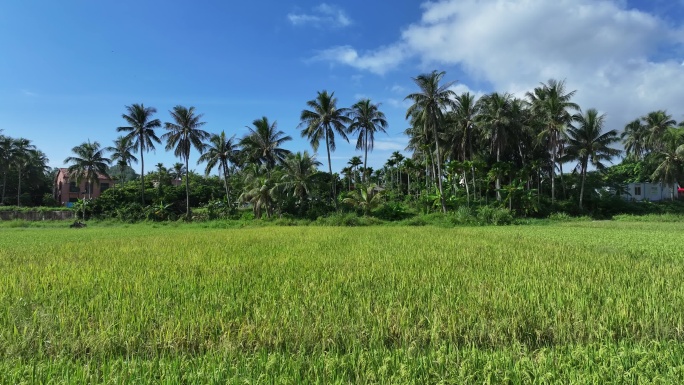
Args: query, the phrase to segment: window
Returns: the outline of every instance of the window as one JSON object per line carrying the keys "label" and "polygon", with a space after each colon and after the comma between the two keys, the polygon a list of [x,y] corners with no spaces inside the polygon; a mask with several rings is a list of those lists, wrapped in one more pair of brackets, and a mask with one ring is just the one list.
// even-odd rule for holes
{"label": "window", "polygon": [[641,186],[635,186],[634,189],[634,195],[637,196],[641,196]]}
{"label": "window", "polygon": [[100,193],[102,193],[111,187],[109,183],[101,183],[100,186]]}
{"label": "window", "polygon": [[69,182],[69,192],[74,193],[79,193],[80,191],[79,187],[78,186],[77,187],[75,182]]}
{"label": "window", "polygon": [[69,198],[69,202],[72,203],[78,202],[78,198]]}

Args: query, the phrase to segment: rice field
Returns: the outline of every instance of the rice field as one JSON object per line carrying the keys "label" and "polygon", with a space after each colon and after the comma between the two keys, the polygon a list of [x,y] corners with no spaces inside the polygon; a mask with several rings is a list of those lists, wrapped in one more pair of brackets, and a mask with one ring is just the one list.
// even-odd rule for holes
{"label": "rice field", "polygon": [[234,229],[203,228],[195,225],[155,226],[148,224],[82,228],[0,228],[0,384],[67,383],[214,383],[266,383],[509,384],[594,383],[598,384],[683,383],[684,375],[684,223],[594,222],[586,221],[537,226],[441,228],[433,227],[273,227]]}

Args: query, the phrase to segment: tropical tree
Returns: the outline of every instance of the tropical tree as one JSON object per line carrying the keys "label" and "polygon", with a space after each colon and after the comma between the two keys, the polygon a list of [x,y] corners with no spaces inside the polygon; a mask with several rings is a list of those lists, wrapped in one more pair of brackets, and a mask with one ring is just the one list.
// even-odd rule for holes
{"label": "tropical tree", "polygon": [[72,164],[68,168],[69,177],[74,179],[77,185],[85,179],[88,192],[88,198],[92,198],[92,191],[94,183],[99,185],[99,179],[100,175],[110,179],[107,169],[111,161],[109,158],[104,157],[104,149],[100,149],[100,145],[97,141],[93,142],[88,141],[72,148],[74,156],[70,156],[65,159],[63,163]]}
{"label": "tropical tree", "polygon": [[[477,116],[479,112],[480,104],[476,102],[475,97],[469,93],[464,93],[455,97],[456,107],[449,116],[452,123],[449,128],[451,140],[449,140],[453,153],[459,153],[461,161],[466,162],[470,166],[471,180],[473,191],[475,191],[475,172],[473,160],[474,154],[474,147],[476,140],[476,124]],[[467,188],[468,181],[466,169],[463,169],[463,178]]]}
{"label": "tropical tree", "polygon": [[318,172],[317,168],[321,166],[321,162],[317,161],[315,157],[308,154],[308,152],[304,151],[288,155],[284,163],[284,172],[281,178],[281,184],[282,188],[293,196],[297,198],[297,203],[302,213],[307,204],[310,195],[313,188],[316,183]]}
{"label": "tropical tree", "polygon": [[347,163],[350,167],[351,171],[351,175],[355,176],[354,177],[354,181],[356,184],[356,170],[357,172],[359,166],[363,164],[360,157],[358,156],[353,156]]}
{"label": "tropical tree", "polygon": [[652,179],[671,186],[671,199],[675,200],[675,183],[683,177],[684,171],[684,129],[679,129],[671,127],[662,134],[663,144],[663,150],[656,153],[656,159],[660,162],[658,166],[651,176]]}
{"label": "tropical tree", "polygon": [[325,141],[329,170],[331,177],[331,196],[337,207],[336,194],[336,184],[333,176],[331,162],[331,152],[334,152],[336,148],[335,137],[336,134],[346,141],[349,141],[346,133],[347,127],[351,122],[348,108],[337,108],[337,98],[334,97],[334,92],[329,94],[326,90],[318,93],[316,98],[307,102],[307,106],[311,109],[306,109],[301,112],[299,127],[303,127],[301,133],[302,137],[308,138],[314,151],[317,151],[321,140]]}
{"label": "tropical tree", "polygon": [[627,156],[636,160],[641,160],[645,154],[648,147],[649,135],[648,127],[642,123],[640,119],[636,119],[626,125],[621,135]]}
{"label": "tropical tree", "polygon": [[119,166],[120,178],[122,186],[125,182],[125,170],[131,165],[132,161],[137,163],[138,159],[132,154],[135,148],[135,144],[131,137],[127,136],[119,136],[114,142],[114,146],[105,147],[105,150],[111,153],[110,159]]}
{"label": "tropical tree", "polygon": [[361,209],[366,216],[370,214],[372,210],[377,207],[383,202],[384,194],[382,190],[375,184],[370,184],[366,186],[362,186],[358,189],[351,192],[349,194],[342,202]]}
{"label": "tropical tree", "polygon": [[205,175],[208,175],[214,167],[218,166],[219,175],[223,177],[224,186],[225,190],[227,203],[230,204],[230,194],[228,180],[230,170],[229,163],[235,163],[238,151],[234,136],[229,138],[226,137],[225,130],[218,134],[212,134],[206,147],[206,151],[198,158],[198,164],[206,161]]}
{"label": "tropical tree", "polygon": [[266,166],[268,170],[272,170],[277,164],[281,164],[290,151],[282,148],[283,144],[293,138],[277,129],[277,122],[269,123],[268,118],[264,116],[260,119],[257,119],[252,122],[253,127],[248,127],[249,133],[240,140],[240,145],[249,160],[261,165],[262,164]]}
{"label": "tropical tree", "polygon": [[170,176],[169,174],[169,170],[160,162],[155,165],[156,170],[157,186],[160,191],[161,191],[163,185],[167,184],[169,181]]}
{"label": "tropical tree", "polygon": [[170,169],[171,176],[175,182],[176,181],[182,180],[182,178],[186,171],[187,170],[184,164],[180,162],[177,162],[172,165]]}
{"label": "tropical tree", "polygon": [[30,140],[23,138],[13,139],[11,146],[10,153],[11,162],[14,166],[18,176],[17,193],[17,206],[21,205],[20,197],[21,195],[21,183],[24,170],[30,165],[31,157],[31,152],[36,150],[35,146],[31,144]]}
{"label": "tropical tree", "polygon": [[13,146],[14,142],[13,139],[7,136],[0,136],[0,172],[2,172],[3,179],[2,184],[2,193],[0,199],[0,205],[4,204],[6,192],[7,180],[7,175],[10,170],[11,166],[11,162],[13,154]]}
{"label": "tropical tree", "polygon": [[442,211],[446,213],[446,205],[442,185],[442,158],[439,143],[439,134],[442,130],[442,123],[444,119],[444,115],[447,110],[455,108],[454,98],[455,94],[450,88],[454,82],[449,82],[440,84],[445,72],[434,71],[429,74],[424,74],[412,79],[420,89],[420,92],[409,94],[405,99],[411,100],[413,103],[407,110],[406,118],[414,116],[422,123],[424,132],[432,131],[436,156],[437,176],[438,186]]}
{"label": "tropical tree", "polygon": [[400,191],[401,189],[401,171],[402,161],[403,161],[405,157],[398,151],[394,151],[391,155],[391,159],[396,167],[397,175],[397,185],[399,189]]}
{"label": "tropical tree", "polygon": [[551,78],[546,84],[542,83],[540,87],[535,88],[533,92],[528,92],[526,96],[533,111],[544,127],[538,135],[538,142],[545,143],[550,154],[551,195],[553,201],[555,201],[555,166],[559,159],[558,153],[562,151],[566,129],[572,122],[572,115],[571,111],[580,111],[580,106],[571,101],[576,91],[565,92],[565,81],[559,81]]}
{"label": "tropical tree", "polygon": [[195,108],[191,107],[187,108],[177,104],[170,113],[174,122],[165,122],[164,127],[168,132],[162,135],[162,139],[166,140],[166,150],[174,150],[174,155],[184,160],[186,172],[186,218],[190,219],[189,186],[189,178],[187,174],[189,169],[189,160],[191,148],[194,148],[201,153],[205,147],[204,141],[211,135],[200,128],[206,123],[200,120],[204,114],[195,114]]}
{"label": "tropical tree", "polygon": [[245,177],[245,191],[238,197],[239,201],[252,204],[254,218],[258,219],[262,218],[264,211],[269,219],[273,214],[275,204],[276,186],[277,170],[268,170],[265,164],[252,163],[243,170]]}
{"label": "tropical tree", "polygon": [[[386,129],[388,125],[384,113],[378,109],[381,104],[374,104],[368,99],[362,99],[353,105],[349,112],[352,122],[349,127],[349,132],[358,134],[356,149],[364,149],[364,159],[363,164],[364,170],[367,166],[368,150],[373,151],[375,135],[378,132],[386,133]],[[363,182],[367,183],[367,177],[364,173]]]}
{"label": "tropical tree", "polygon": [[663,142],[663,136],[669,128],[676,126],[676,122],[665,110],[657,110],[649,113],[641,118],[646,131],[648,132],[648,138],[647,142],[649,149],[657,151],[665,151],[665,145]]}
{"label": "tropical tree", "polygon": [[129,132],[126,136],[131,141],[133,145],[139,149],[141,168],[141,201],[143,205],[145,204],[144,193],[144,152],[155,149],[154,143],[162,143],[154,131],[155,128],[161,127],[161,123],[159,119],[150,119],[158,111],[152,107],[146,107],[142,104],[133,104],[129,106],[125,106],[128,114],[122,114],[122,118],[130,125],[116,128],[118,132]]}
{"label": "tropical tree", "polygon": [[[501,158],[504,153],[507,144],[512,134],[513,123],[511,119],[512,103],[512,96],[509,94],[492,93],[484,96],[479,100],[479,105],[480,113],[478,117],[478,121],[490,142],[491,153],[495,155],[496,164],[503,162]],[[497,200],[501,201],[501,181],[502,173],[498,171],[495,175],[495,185]]]}
{"label": "tropical tree", "polygon": [[605,169],[604,161],[609,161],[620,154],[620,150],[610,147],[610,145],[619,141],[619,137],[616,130],[611,130],[604,132],[605,114],[599,114],[597,110],[592,108],[587,110],[584,114],[576,114],[572,116],[577,125],[568,127],[567,133],[568,143],[566,148],[567,160],[578,160],[576,168],[579,172],[581,177],[581,184],[579,202],[579,208],[582,209],[585,183],[589,163],[591,163],[596,169],[600,171]]}

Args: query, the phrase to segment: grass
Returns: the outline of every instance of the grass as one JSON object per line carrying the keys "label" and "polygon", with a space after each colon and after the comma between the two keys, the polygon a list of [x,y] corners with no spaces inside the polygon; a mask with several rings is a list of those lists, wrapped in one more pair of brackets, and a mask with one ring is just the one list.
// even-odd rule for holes
{"label": "grass", "polygon": [[570,221],[538,226],[440,228],[427,226],[205,228],[203,224],[101,226],[96,224],[84,229],[5,227],[0,230],[0,383],[441,383],[681,383],[684,379],[684,309],[683,260],[684,222],[621,222]]}

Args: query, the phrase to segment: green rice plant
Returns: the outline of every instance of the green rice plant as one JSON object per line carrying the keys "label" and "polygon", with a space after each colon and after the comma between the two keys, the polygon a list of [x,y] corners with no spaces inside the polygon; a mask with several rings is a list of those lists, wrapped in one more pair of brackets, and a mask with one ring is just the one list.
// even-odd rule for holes
{"label": "green rice plant", "polygon": [[115,226],[93,222],[86,229],[0,227],[0,383],[443,383],[472,383],[681,383],[684,379],[684,314],[683,255],[684,223],[591,221],[558,222],[543,226],[438,227],[378,226],[355,227],[287,226],[235,227],[240,221],[191,223],[146,223]]}

